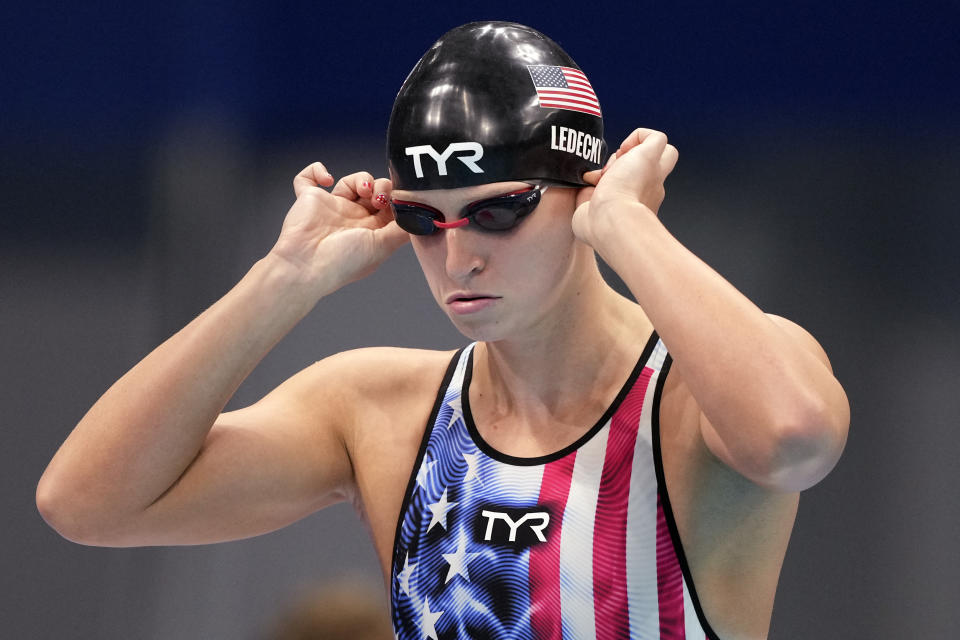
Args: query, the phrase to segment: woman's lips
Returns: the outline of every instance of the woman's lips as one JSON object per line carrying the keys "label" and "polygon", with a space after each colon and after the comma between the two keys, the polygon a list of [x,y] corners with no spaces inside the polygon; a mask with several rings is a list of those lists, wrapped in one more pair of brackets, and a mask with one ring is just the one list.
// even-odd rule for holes
{"label": "woman's lips", "polygon": [[447,303],[451,310],[456,314],[461,315],[474,313],[489,307],[497,302],[498,298],[490,296],[472,296],[468,297],[458,297],[454,298]]}

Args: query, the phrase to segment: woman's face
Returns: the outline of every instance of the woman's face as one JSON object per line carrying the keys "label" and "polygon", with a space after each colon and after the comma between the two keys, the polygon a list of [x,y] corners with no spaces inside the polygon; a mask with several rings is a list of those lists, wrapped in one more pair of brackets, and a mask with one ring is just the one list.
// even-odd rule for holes
{"label": "woman's face", "polygon": [[[474,340],[492,341],[528,333],[544,323],[559,321],[554,312],[573,287],[574,255],[578,245],[571,228],[576,189],[550,187],[544,192],[537,208],[512,229],[505,232],[485,232],[473,225],[444,229],[430,236],[411,235],[411,242],[434,298],[461,333]],[[527,188],[529,184],[522,182],[502,182],[455,189],[419,191],[393,191],[392,198],[428,205],[442,212],[447,223],[456,220],[465,206],[469,203]]]}

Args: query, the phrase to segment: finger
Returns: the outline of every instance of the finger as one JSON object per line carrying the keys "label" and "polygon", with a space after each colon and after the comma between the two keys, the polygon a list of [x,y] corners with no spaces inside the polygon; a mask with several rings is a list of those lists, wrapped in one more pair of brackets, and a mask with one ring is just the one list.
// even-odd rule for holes
{"label": "finger", "polygon": [[[388,196],[385,203],[381,208],[370,213],[374,213],[372,219],[375,220],[378,226],[385,226],[394,221],[395,217],[394,216],[393,210],[389,205],[390,201]],[[380,207],[380,203],[375,201],[375,205]]]}
{"label": "finger", "polygon": [[332,185],[334,180],[323,164],[319,162],[314,162],[305,168],[294,178],[293,183],[295,194],[298,198],[304,190],[310,188],[316,188],[319,186],[328,187]]}
{"label": "finger", "polygon": [[384,178],[376,179],[373,186],[373,195],[371,199],[371,203],[374,208],[379,211],[385,209],[389,211],[390,196],[392,191],[392,183],[390,179]]}
{"label": "finger", "polygon": [[618,149],[618,153],[622,154],[632,148],[641,144],[652,135],[660,132],[647,128],[637,128],[626,137]]}
{"label": "finger", "polygon": [[659,163],[661,179],[665,179],[672,171],[677,163],[679,154],[677,149],[673,145],[667,144],[664,150]]}
{"label": "finger", "polygon": [[602,170],[598,169],[584,173],[582,177],[584,181],[591,185],[596,185],[602,175]]}
{"label": "finger", "polygon": [[371,199],[375,191],[375,181],[372,175],[366,172],[355,173],[356,179],[355,183],[357,196],[362,200],[367,200]]}
{"label": "finger", "polygon": [[361,218],[366,219],[364,226],[374,229],[384,226],[395,219],[390,203],[391,183],[389,179],[380,178],[374,181],[371,191],[375,195],[368,199],[360,199],[353,202],[344,203],[344,209],[350,209],[350,218]]}
{"label": "finger", "polygon": [[668,143],[668,139],[665,133],[654,131],[645,137],[643,141],[638,145],[649,158],[659,161]]}
{"label": "finger", "polygon": [[[617,165],[621,164],[629,158],[629,162],[623,167],[622,171],[617,170],[618,175],[626,175],[623,171],[636,171],[651,172],[655,166],[659,172],[659,165],[667,145],[667,136],[661,132],[653,131],[644,138],[643,142],[625,151],[621,148],[617,153]],[[613,168],[613,162],[605,168],[605,173]],[[644,165],[647,169],[641,169]]]}
{"label": "finger", "polygon": [[617,152],[615,152],[610,155],[601,172],[601,176],[607,172],[613,165],[617,158]]}
{"label": "finger", "polygon": [[369,199],[371,193],[373,188],[373,179],[372,175],[366,172],[358,172],[344,177],[339,181],[331,192],[333,195],[351,200],[356,200],[365,198]]}

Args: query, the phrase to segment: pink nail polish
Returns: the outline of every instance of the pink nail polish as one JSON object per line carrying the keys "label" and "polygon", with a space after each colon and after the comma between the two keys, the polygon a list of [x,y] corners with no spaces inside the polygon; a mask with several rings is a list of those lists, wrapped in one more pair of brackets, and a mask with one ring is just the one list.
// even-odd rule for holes
{"label": "pink nail polish", "polygon": [[385,194],[381,193],[376,195],[375,199],[378,203],[382,205],[386,205],[388,201],[388,200]]}
{"label": "pink nail polish", "polygon": [[364,181],[363,180],[362,185],[364,188],[370,188],[371,186],[370,182],[368,181]]}

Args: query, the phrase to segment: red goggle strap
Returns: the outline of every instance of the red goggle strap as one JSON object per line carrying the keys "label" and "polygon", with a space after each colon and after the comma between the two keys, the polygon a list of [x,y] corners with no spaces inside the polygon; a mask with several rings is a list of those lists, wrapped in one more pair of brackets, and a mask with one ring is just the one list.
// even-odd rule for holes
{"label": "red goggle strap", "polygon": [[435,226],[442,229],[447,229],[461,227],[466,225],[470,222],[468,218],[461,218],[453,222],[447,223],[436,220],[433,221]]}

